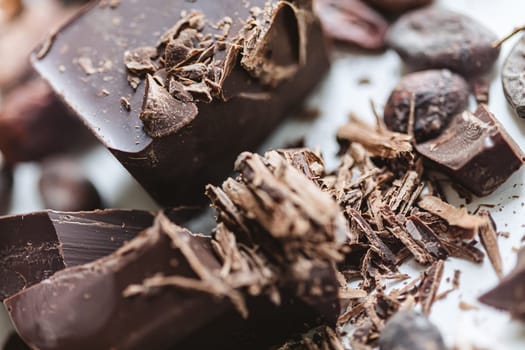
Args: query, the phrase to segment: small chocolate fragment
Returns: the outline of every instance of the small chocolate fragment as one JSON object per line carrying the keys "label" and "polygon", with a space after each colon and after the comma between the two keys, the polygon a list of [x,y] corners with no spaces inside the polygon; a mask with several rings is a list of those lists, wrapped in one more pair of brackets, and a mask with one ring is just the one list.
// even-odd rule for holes
{"label": "small chocolate fragment", "polygon": [[380,336],[379,345],[379,350],[446,350],[447,348],[440,332],[436,326],[425,316],[414,311],[400,311],[387,322]]}
{"label": "small chocolate fragment", "polygon": [[61,211],[87,211],[103,208],[102,200],[97,190],[91,181],[84,175],[83,170],[77,162],[69,158],[53,158],[45,161],[42,165],[42,171],[39,183],[39,189],[46,209]]}
{"label": "small chocolate fragment", "polygon": [[484,196],[491,193],[504,182],[517,170],[522,166],[525,160],[525,156],[494,116],[485,105],[480,105],[474,114],[467,111],[457,115],[441,135],[435,139],[416,145],[416,149],[433,167],[446,173],[477,196]]}
{"label": "small chocolate fragment", "polygon": [[[166,206],[190,205],[204,202],[203,189],[207,183],[219,183],[231,170],[230,166],[241,151],[254,149],[313,88],[330,66],[319,21],[312,12],[312,1],[250,0],[247,7],[240,0],[192,1],[141,0],[137,1],[122,1],[117,7],[101,6],[95,2],[55,34],[47,53],[34,56],[34,66],[89,128],[158,202]],[[157,108],[142,111],[146,85],[136,73],[144,74],[155,68],[149,62],[137,67],[132,59],[124,61],[124,52],[153,46],[160,56],[152,59],[153,51],[148,54],[156,69],[152,76],[156,84],[185,105],[183,117],[178,113],[167,114],[162,125],[152,126]],[[112,69],[87,75],[78,62],[79,56],[89,58],[95,67],[100,61],[111,61]],[[165,96],[155,101],[174,105]],[[111,93],[106,96],[98,96],[103,89]],[[127,100],[123,109],[120,99],[124,96]],[[128,83],[128,73],[133,87]],[[119,26],[111,19],[118,19]],[[57,69],[64,66],[63,73]]]}
{"label": "small chocolate fragment", "polygon": [[366,0],[370,5],[380,10],[390,14],[398,14],[409,10],[415,8],[424,6],[429,4],[433,2],[433,0]]}
{"label": "small chocolate fragment", "polygon": [[48,211],[24,215],[8,216],[0,219],[0,300],[43,280],[58,271],[68,267],[84,264],[110,254],[151,224],[153,220],[152,215],[147,212],[130,210],[106,210],[101,211],[74,213]]}
{"label": "small chocolate fragment", "polygon": [[[405,133],[413,133],[417,142],[422,142],[432,138],[438,136],[449,123],[453,116],[465,110],[468,105],[469,87],[467,83],[462,77],[447,70],[430,70],[426,71],[413,73],[403,77],[391,94],[385,106],[384,113],[384,121],[386,126],[393,131]],[[413,105],[413,120],[409,120],[411,116],[412,103]],[[413,131],[408,129],[408,125],[413,125]]]}
{"label": "small chocolate fragment", "polygon": [[501,76],[504,93],[509,103],[519,117],[525,118],[525,98],[523,95],[523,91],[525,84],[525,78],[522,73],[525,69],[525,34],[515,45],[507,57],[503,66]]}
{"label": "small chocolate fragment", "polygon": [[480,227],[479,235],[481,243],[486,251],[490,261],[497,275],[500,279],[503,278],[503,264],[498,242],[498,237],[496,225],[490,213],[486,210],[480,211],[480,216],[485,219],[485,224]]}
{"label": "small chocolate fragment", "polygon": [[46,83],[38,78],[19,86],[6,95],[0,106],[0,148],[9,163],[39,160],[49,155],[72,150],[87,144],[91,139],[79,121],[74,118]]}
{"label": "small chocolate fragment", "polygon": [[320,19],[323,26],[323,29],[328,36],[338,41],[356,45],[363,48],[376,50],[381,49],[385,46],[385,37],[388,27],[388,23],[381,15],[370,8],[360,0],[314,0],[314,11]]}
{"label": "small chocolate fragment", "polygon": [[525,248],[521,248],[518,254],[517,264],[513,271],[502,279],[498,285],[494,288],[481,296],[479,299],[482,303],[492,306],[496,308],[510,312],[513,317],[525,321]]}
{"label": "small chocolate fragment", "polygon": [[13,186],[13,171],[12,166],[6,163],[2,153],[0,151],[0,216],[6,213],[10,205]]}
{"label": "small chocolate fragment", "polygon": [[4,345],[3,344],[2,350],[30,350],[30,347],[24,343],[24,342],[16,333],[12,333],[8,338]]}
{"label": "small chocolate fragment", "polygon": [[492,46],[498,39],[494,33],[472,18],[443,8],[432,7],[411,12],[399,18],[389,31],[387,35],[387,42],[401,57],[405,64],[415,70],[419,70],[435,68],[446,68],[465,76],[475,76],[489,71],[498,57],[501,48]]}

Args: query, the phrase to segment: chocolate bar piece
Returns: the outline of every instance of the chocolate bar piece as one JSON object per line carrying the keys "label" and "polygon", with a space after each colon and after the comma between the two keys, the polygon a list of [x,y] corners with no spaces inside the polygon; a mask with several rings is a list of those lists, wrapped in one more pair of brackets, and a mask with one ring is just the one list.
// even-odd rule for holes
{"label": "chocolate bar piece", "polygon": [[203,201],[202,190],[207,183],[218,183],[228,172],[238,152],[254,148],[314,86],[328,69],[329,64],[319,23],[312,13],[311,1],[253,0],[248,7],[238,0],[204,1],[183,1],[152,0],[148,1],[124,1],[116,6],[100,6],[96,3],[46,42],[35,54],[34,66],[87,125],[158,202],[167,206]]}
{"label": "chocolate bar piece", "polygon": [[508,275],[504,277],[496,287],[484,294],[479,299],[481,302],[499,309],[509,311],[514,317],[525,321],[525,248],[521,248],[518,254],[518,259],[517,264],[513,271]]}
{"label": "chocolate bar piece", "polygon": [[511,138],[493,114],[488,110],[486,105],[480,105],[474,114],[467,112],[457,115],[450,124],[440,136],[427,142],[416,145],[416,149],[431,165],[448,174],[466,188],[478,196],[484,196],[491,193],[524,164],[525,156],[518,146]]}
{"label": "chocolate bar piece", "polygon": [[87,263],[112,253],[144,229],[150,226],[153,221],[153,216],[148,212],[133,210],[106,210],[100,211],[72,213],[64,212],[47,211],[24,215],[8,216],[0,219],[0,300],[43,280],[62,269]]}
{"label": "chocolate bar piece", "polygon": [[[289,335],[324,319],[299,299],[291,297],[283,288],[274,301],[266,295],[277,295],[269,284],[259,289],[259,282],[273,271],[259,268],[266,261],[257,259],[245,265],[244,261],[257,252],[247,250],[239,256],[233,236],[223,226],[217,228],[217,237],[213,244],[210,237],[194,234],[173,224],[165,216],[159,215],[153,226],[110,256],[89,264],[60,271],[49,279],[17,294],[5,301],[11,319],[21,337],[34,348],[43,350],[60,349],[204,349],[265,349]],[[334,270],[316,270],[317,275],[310,278],[323,280],[323,273],[329,273],[335,281]],[[251,274],[236,273],[245,268],[254,269]],[[221,253],[226,265],[221,264],[215,253]],[[337,285],[326,283],[335,291]]]}

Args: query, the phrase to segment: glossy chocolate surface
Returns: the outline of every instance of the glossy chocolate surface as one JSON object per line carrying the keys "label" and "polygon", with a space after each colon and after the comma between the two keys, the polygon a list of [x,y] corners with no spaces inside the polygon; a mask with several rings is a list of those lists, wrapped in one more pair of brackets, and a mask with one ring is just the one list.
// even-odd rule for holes
{"label": "glossy chocolate surface", "polygon": [[[225,176],[238,153],[253,148],[264,139],[290,109],[298,103],[316,84],[328,68],[329,63],[326,55],[324,42],[319,25],[312,15],[310,1],[294,1],[294,17],[285,21],[302,21],[285,25],[276,21],[280,31],[275,34],[274,61],[283,62],[301,55],[304,47],[304,60],[294,75],[273,89],[252,76],[237,62],[222,84],[225,100],[215,99],[210,103],[198,102],[199,113],[190,123],[173,135],[153,139],[145,133],[139,116],[142,110],[145,82],[141,83],[135,92],[128,83],[126,68],[123,61],[124,52],[143,46],[155,46],[160,36],[181,18],[181,11],[200,10],[210,22],[216,23],[227,17],[232,18],[231,37],[236,35],[245,19],[250,18],[253,7],[265,8],[266,0],[251,1],[249,7],[236,0],[208,1],[154,0],[150,1],[123,1],[115,8],[95,4],[82,15],[64,27],[54,38],[49,51],[43,50],[34,61],[34,66],[88,126],[156,200],[165,205],[197,202],[203,200],[202,191],[204,184],[217,182]],[[78,60],[88,58],[95,70],[90,75]],[[129,103],[129,110],[120,102],[123,96]],[[300,41],[294,25],[301,29]]]}
{"label": "glossy chocolate surface", "polygon": [[456,116],[448,127],[439,137],[417,145],[416,149],[432,165],[448,174],[460,184],[478,196],[484,196],[490,194],[523,165],[525,157],[519,146],[515,143],[492,113],[488,110],[486,105],[480,105],[474,114],[465,112]]}
{"label": "glossy chocolate surface", "polygon": [[153,216],[149,212],[130,210],[105,210],[101,211],[71,213],[50,211],[40,212],[24,215],[7,216],[0,219],[0,298],[3,299],[13,294],[45,279],[62,269],[87,263],[112,253],[134,237],[142,230],[150,226],[153,221]]}

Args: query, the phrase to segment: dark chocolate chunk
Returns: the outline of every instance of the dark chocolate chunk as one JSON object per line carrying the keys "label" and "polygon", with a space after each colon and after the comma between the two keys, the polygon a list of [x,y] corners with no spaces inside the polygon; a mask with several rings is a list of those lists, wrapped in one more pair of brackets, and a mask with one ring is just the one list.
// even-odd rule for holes
{"label": "dark chocolate chunk", "polygon": [[[469,87],[466,81],[461,77],[446,70],[430,70],[410,74],[404,77],[392,92],[385,106],[384,113],[384,122],[389,129],[394,131],[413,134],[418,143],[438,136],[456,114],[465,110],[468,105]],[[409,124],[413,126],[413,131],[408,129]],[[411,115],[413,105],[413,117]]]}
{"label": "dark chocolate chunk", "polygon": [[99,209],[103,208],[102,200],[97,190],[91,181],[85,175],[81,166],[71,158],[52,158],[43,162],[41,176],[39,182],[39,190],[46,209],[50,209],[60,211],[85,211]]}
{"label": "dark chocolate chunk", "polygon": [[499,309],[510,312],[514,317],[525,321],[525,248],[521,248],[518,254],[518,258],[516,266],[513,271],[502,279],[496,287],[484,294],[479,299],[481,302]]}
{"label": "dark chocolate chunk", "polygon": [[39,160],[49,155],[70,151],[85,145],[91,141],[90,135],[84,129],[81,123],[75,118],[70,113],[46,83],[39,79],[35,79],[19,86],[6,95],[0,108],[0,147],[7,161],[11,163]]}
{"label": "dark chocolate chunk", "polygon": [[510,105],[516,112],[519,117],[525,118],[525,99],[523,95],[523,91],[525,84],[525,78],[522,73],[525,69],[525,36],[523,36],[515,45],[507,57],[503,66],[501,75],[504,93]]}
{"label": "dark chocolate chunk", "polygon": [[415,8],[424,6],[429,4],[433,2],[433,0],[364,0],[368,3],[374,7],[382,11],[392,14],[398,14],[409,10]]}
{"label": "dark chocolate chunk", "polygon": [[70,213],[49,211],[30,214],[4,217],[0,219],[0,300],[47,278],[56,272],[65,268],[84,264],[110,254],[151,224],[154,219],[150,213],[141,211],[115,210],[105,210],[92,212]]}
{"label": "dark chocolate chunk", "polygon": [[425,316],[414,311],[400,311],[389,320],[385,325],[385,327],[381,333],[379,341],[379,350],[445,350],[447,349],[439,329]]}
{"label": "dark chocolate chunk", "polygon": [[356,45],[363,48],[376,50],[381,49],[385,46],[385,37],[388,27],[387,21],[378,13],[373,10],[360,0],[314,0],[315,12],[320,19],[323,25],[323,29],[328,36],[338,41]]}
{"label": "dark chocolate chunk", "polygon": [[[156,200],[167,206],[203,202],[202,190],[206,184],[219,182],[229,173],[230,166],[239,152],[255,148],[283,118],[294,107],[308,94],[330,66],[321,29],[311,10],[311,1],[294,2],[255,0],[247,7],[237,0],[203,1],[199,2],[155,0],[122,2],[115,8],[92,5],[55,35],[48,53],[35,57],[34,66],[88,126]],[[160,56],[152,59],[157,69],[153,75],[155,82],[164,87],[177,100],[187,104],[182,119],[177,113],[166,116],[164,125],[145,130],[141,117],[146,85],[137,75],[130,75],[136,90],[128,84],[124,52],[148,46],[157,48]],[[88,57],[94,65],[108,60],[112,69],[88,75],[78,63],[78,57]],[[129,111],[120,104],[123,96],[129,103]],[[111,94],[104,96],[98,94],[104,89]],[[196,109],[189,104],[194,102],[199,114],[194,116]],[[152,138],[146,130],[154,130]],[[61,50],[67,44],[68,51]],[[57,70],[62,65],[64,72]]]}
{"label": "dark chocolate chunk", "polygon": [[387,42],[401,57],[404,62],[411,68],[417,70],[436,68],[446,68],[465,76],[473,76],[482,74],[490,70],[499,55],[500,48],[493,45],[498,40],[494,33],[472,18],[452,11],[436,7],[432,7],[411,12],[401,17],[390,29],[387,36]]}
{"label": "dark chocolate chunk", "polygon": [[[252,260],[256,252],[237,246],[230,232],[222,231],[214,242],[208,237],[193,234],[175,225],[161,214],[154,225],[112,255],[92,263],[60,271],[49,279],[4,301],[12,320],[22,338],[34,347],[44,350],[53,349],[165,349],[174,347],[184,349],[265,349],[295,332],[299,332],[316,325],[318,314],[300,300],[286,293],[286,282],[280,286],[280,299],[271,301],[265,295],[272,291],[257,288],[259,278],[271,277],[272,270],[264,270],[265,260]],[[287,276],[280,276],[274,283]],[[215,252],[221,257],[222,265]]]}
{"label": "dark chocolate chunk", "polygon": [[198,115],[198,110],[195,104],[191,102],[180,101],[174,97],[150,75],[147,75],[146,86],[143,105],[140,117],[144,125],[144,128],[147,134],[153,137],[164,137],[176,133],[190,123]]}
{"label": "dark chocolate chunk", "polygon": [[491,193],[511,176],[514,172],[520,168],[525,160],[525,156],[492,113],[484,105],[480,105],[474,114],[466,111],[456,116],[445,130],[439,137],[416,146],[417,151],[433,166],[449,175],[460,184],[478,196],[484,196]]}
{"label": "dark chocolate chunk", "polygon": [[2,153],[0,151],[0,216],[6,213],[10,205],[11,201],[11,197],[13,186],[13,170],[11,165],[7,164],[4,158]]}

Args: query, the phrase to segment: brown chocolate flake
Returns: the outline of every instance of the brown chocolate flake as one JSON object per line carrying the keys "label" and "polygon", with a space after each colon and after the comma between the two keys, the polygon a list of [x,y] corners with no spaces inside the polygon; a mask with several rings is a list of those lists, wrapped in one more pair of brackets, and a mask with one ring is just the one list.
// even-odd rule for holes
{"label": "brown chocolate flake", "polygon": [[481,210],[480,214],[485,220],[485,224],[481,226],[479,232],[480,240],[498,277],[503,279],[503,273],[502,260],[497,239],[497,230],[494,222],[489,212],[485,210]]}
{"label": "brown chocolate flake", "polygon": [[448,225],[456,227],[457,229],[448,231],[456,234],[460,234],[459,238],[466,239],[473,239],[480,227],[486,224],[486,220],[481,217],[469,214],[466,208],[458,208],[453,206],[434,196],[423,196],[419,202],[417,203],[419,207],[440,218],[446,221]]}
{"label": "brown chocolate flake", "polygon": [[460,301],[458,307],[463,311],[468,311],[479,310],[479,307],[476,306],[463,301]]}
{"label": "brown chocolate flake", "polygon": [[363,123],[355,120],[346,124],[338,129],[337,136],[338,140],[358,143],[364,146],[367,151],[370,152],[371,156],[376,156],[382,158],[399,158],[405,156],[411,156],[412,148],[412,138],[408,135],[392,132],[385,130],[375,130]]}
{"label": "brown chocolate flake", "polygon": [[146,81],[146,89],[140,118],[144,124],[145,131],[152,137],[162,137],[176,133],[182,128],[191,122],[198,113],[198,109],[194,103],[183,102],[176,99],[169,94],[167,90],[160,86],[156,80],[149,74]]}
{"label": "brown chocolate flake", "polygon": [[440,260],[429,267],[424,273],[424,277],[419,288],[419,294],[418,298],[422,306],[422,310],[425,315],[429,315],[433,304],[436,299],[437,292],[442,278],[444,267],[444,261]]}
{"label": "brown chocolate flake", "polygon": [[78,58],[78,65],[82,68],[86,75],[91,75],[97,73],[98,70],[93,66],[92,60],[88,57],[83,56]]}

